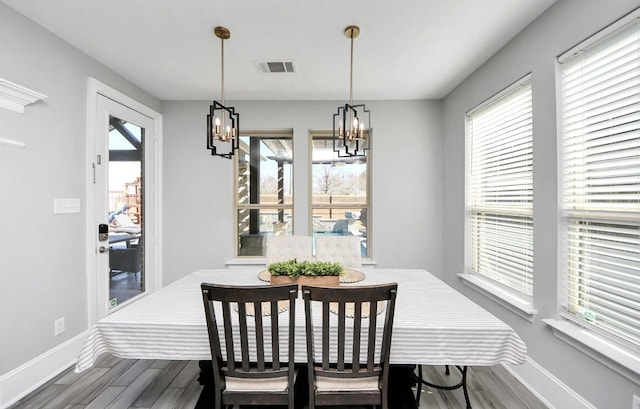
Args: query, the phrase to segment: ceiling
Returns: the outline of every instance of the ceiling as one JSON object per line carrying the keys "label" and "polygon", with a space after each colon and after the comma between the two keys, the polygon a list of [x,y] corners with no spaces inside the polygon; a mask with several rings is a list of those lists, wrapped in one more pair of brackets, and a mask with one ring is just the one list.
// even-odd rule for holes
{"label": "ceiling", "polygon": [[[161,100],[208,100],[220,98],[220,40],[213,35],[213,27],[221,25],[231,30],[231,38],[225,41],[225,98],[231,100],[343,100],[349,98],[349,72],[350,43],[343,30],[349,25],[358,25],[362,33],[354,42],[354,100],[407,99],[439,99],[445,96],[465,78],[556,1],[553,0],[320,0],[0,0],[113,70]],[[257,61],[293,61],[295,73],[261,73],[257,67]]]}

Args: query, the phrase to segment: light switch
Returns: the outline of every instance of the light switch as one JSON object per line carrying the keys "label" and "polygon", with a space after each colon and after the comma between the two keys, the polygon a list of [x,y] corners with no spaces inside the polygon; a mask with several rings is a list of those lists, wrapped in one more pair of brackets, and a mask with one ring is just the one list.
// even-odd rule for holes
{"label": "light switch", "polygon": [[79,213],[80,213],[80,199],[76,198],[54,198],[54,214]]}

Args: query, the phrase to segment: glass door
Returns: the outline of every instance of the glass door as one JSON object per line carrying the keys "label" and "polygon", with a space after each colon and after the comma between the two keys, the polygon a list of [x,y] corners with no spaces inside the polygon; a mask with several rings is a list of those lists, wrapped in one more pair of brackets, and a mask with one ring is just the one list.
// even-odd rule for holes
{"label": "glass door", "polygon": [[115,116],[109,116],[108,151],[108,205],[109,281],[109,307],[113,308],[129,300],[145,291],[145,269],[143,253],[144,233],[144,141],[145,129],[138,125]]}
{"label": "glass door", "polygon": [[153,121],[148,117],[109,98],[99,95],[96,102],[97,111],[96,131],[95,136],[96,156],[93,164],[95,185],[96,255],[96,285],[98,301],[98,317],[103,316],[142,295],[148,289],[147,258],[148,248],[146,238],[149,228],[145,214],[148,185],[146,175],[147,163],[145,146],[149,146],[149,137],[153,132]]}

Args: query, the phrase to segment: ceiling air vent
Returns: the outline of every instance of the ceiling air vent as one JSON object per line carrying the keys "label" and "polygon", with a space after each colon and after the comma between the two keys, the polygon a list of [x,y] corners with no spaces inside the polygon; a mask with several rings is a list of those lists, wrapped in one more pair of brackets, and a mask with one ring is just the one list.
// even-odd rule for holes
{"label": "ceiling air vent", "polygon": [[294,73],[294,66],[293,61],[257,61],[256,64],[261,73]]}

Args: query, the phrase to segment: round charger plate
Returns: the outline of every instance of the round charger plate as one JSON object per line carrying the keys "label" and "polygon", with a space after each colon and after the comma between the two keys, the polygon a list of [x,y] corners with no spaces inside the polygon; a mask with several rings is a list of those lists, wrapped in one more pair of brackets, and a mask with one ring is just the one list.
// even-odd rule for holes
{"label": "round charger plate", "polygon": [[[346,317],[353,318],[355,314],[355,308],[354,303],[350,302],[345,303],[345,313]],[[370,315],[371,303],[363,303],[361,311],[361,317],[367,317]],[[331,302],[329,308],[331,312],[337,315],[339,312],[339,304],[336,302]],[[382,313],[385,309],[386,303],[382,301],[377,303],[377,308],[376,315]]]}
{"label": "round charger plate", "polygon": [[[278,314],[288,310],[289,308],[289,300],[279,300],[278,303]],[[271,306],[269,302],[262,302],[262,316],[267,316],[271,315]],[[255,308],[253,304],[247,302],[246,307],[246,314],[249,316],[255,316]],[[238,311],[238,304],[236,303],[233,307],[235,311]]]}
{"label": "round charger plate", "polygon": [[[342,276],[339,277],[339,281],[342,283],[353,283],[358,282],[363,280],[365,276],[362,272],[355,270],[345,268]],[[258,275],[258,277],[261,281],[270,282],[270,274],[268,270],[262,270]]]}

